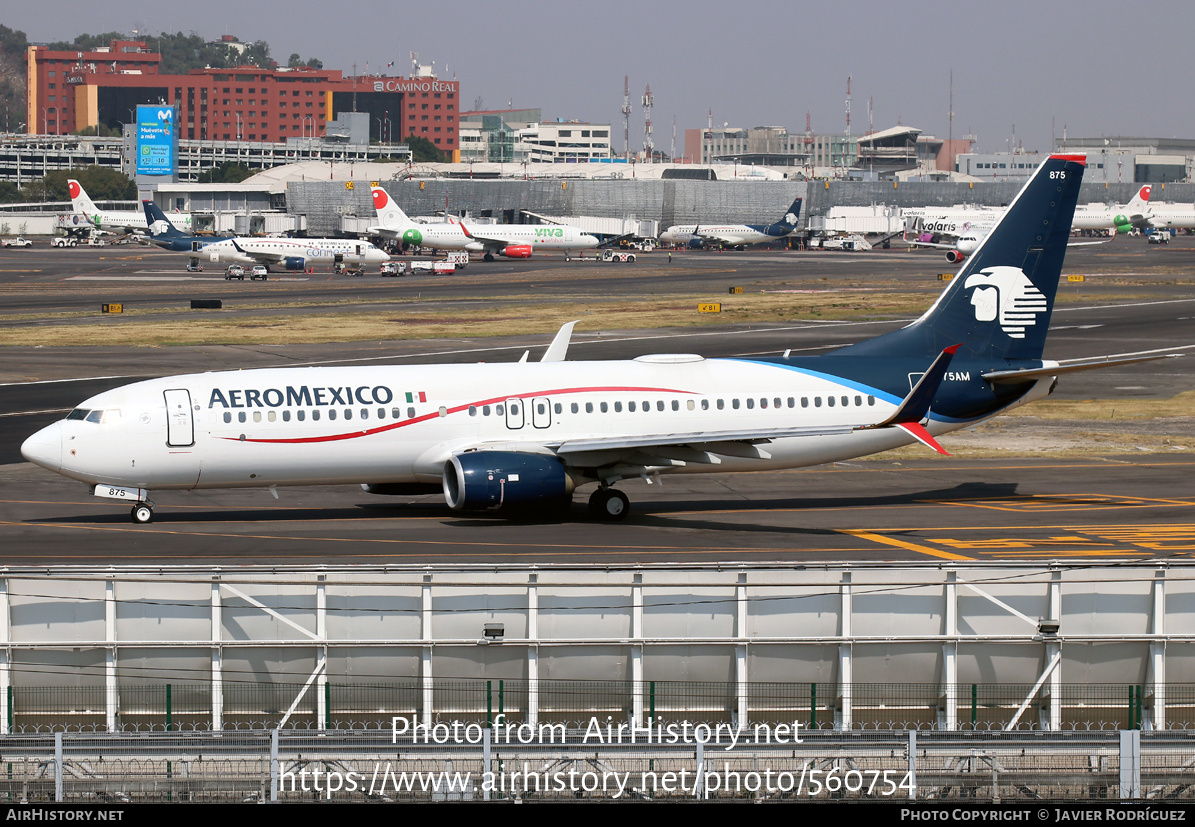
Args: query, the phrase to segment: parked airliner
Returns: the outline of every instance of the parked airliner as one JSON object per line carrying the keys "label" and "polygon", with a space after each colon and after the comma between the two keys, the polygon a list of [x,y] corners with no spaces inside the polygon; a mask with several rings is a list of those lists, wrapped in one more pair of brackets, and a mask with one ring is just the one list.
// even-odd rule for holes
{"label": "parked airliner", "polygon": [[628,513],[628,497],[613,486],[620,481],[668,474],[782,469],[839,461],[919,442],[944,453],[935,438],[1050,394],[1060,374],[1146,359],[1044,361],[1042,355],[1086,157],[1056,154],[1045,161],[930,310],[902,329],[822,355],[707,359],[691,354],[646,355],[629,361],[565,362],[572,323],[564,325],[539,363],[286,368],[199,373],[145,381],[98,394],[24,442],[21,453],[31,462],[90,485],[94,496],[131,502],[136,523],[153,519],[153,490],[265,487],[357,483],[376,495],[439,491],[453,510],[556,509],[569,502],[576,487],[595,485],[589,508],[602,519],[620,519]]}
{"label": "parked airliner", "polygon": [[1135,228],[1141,228],[1148,225],[1151,211],[1148,203],[1152,187],[1144,184],[1126,205],[1107,204],[1089,204],[1076,207],[1072,228],[1078,230],[1099,229],[1108,230],[1114,234],[1126,233]]}
{"label": "parked airliner", "polygon": [[[99,229],[115,232],[134,232],[145,233],[148,228],[148,223],[143,211],[107,211],[98,209],[77,180],[71,179],[67,181],[73,212],[84,215],[88,223]],[[191,215],[187,213],[174,213],[163,216],[178,231],[191,232]]]}
{"label": "parked airliner", "polygon": [[493,224],[489,225],[466,224],[463,220],[439,223],[423,224],[412,221],[382,187],[371,187],[371,193],[379,224],[369,228],[369,233],[397,240],[405,247],[413,246],[445,250],[465,250],[472,253],[483,253],[485,262],[493,261],[495,253],[510,258],[529,258],[536,250],[563,250],[567,253],[597,247],[599,243],[596,237],[570,225]]}
{"label": "parked airliner", "polygon": [[658,237],[660,242],[697,248],[710,244],[731,247],[738,247],[770,241],[777,241],[791,234],[798,225],[803,198],[797,197],[781,219],[774,223],[763,225],[720,225],[716,224],[680,225],[670,227]]}
{"label": "parked airliner", "polygon": [[288,270],[303,270],[310,264],[343,262],[363,264],[379,263],[389,260],[389,256],[367,241],[348,239],[262,237],[214,237],[185,235],[171,226],[159,208],[152,201],[144,201],[143,205],[152,243],[172,251],[186,252],[192,257],[210,261],[247,264],[279,265]]}

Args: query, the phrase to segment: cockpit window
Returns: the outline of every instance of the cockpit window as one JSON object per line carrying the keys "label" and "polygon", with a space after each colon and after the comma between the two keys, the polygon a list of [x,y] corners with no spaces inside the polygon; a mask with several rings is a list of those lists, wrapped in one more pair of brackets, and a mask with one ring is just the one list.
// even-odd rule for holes
{"label": "cockpit window", "polygon": [[118,422],[121,417],[121,411],[118,409],[98,410],[80,409],[75,409],[67,416],[67,420],[80,420],[97,424]]}

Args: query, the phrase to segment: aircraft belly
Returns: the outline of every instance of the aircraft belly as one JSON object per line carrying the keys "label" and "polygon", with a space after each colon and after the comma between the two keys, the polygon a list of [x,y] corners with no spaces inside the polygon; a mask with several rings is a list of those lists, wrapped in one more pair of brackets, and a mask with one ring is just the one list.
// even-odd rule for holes
{"label": "aircraft belly", "polygon": [[198,488],[235,487],[259,487],[271,485],[345,484],[416,481],[411,471],[413,456],[403,450],[404,442],[384,434],[310,442],[289,441],[303,438],[294,432],[280,439],[276,432],[270,432],[269,437],[280,441],[255,442],[253,433],[247,433],[244,442],[236,435],[212,435],[207,441],[208,455]]}

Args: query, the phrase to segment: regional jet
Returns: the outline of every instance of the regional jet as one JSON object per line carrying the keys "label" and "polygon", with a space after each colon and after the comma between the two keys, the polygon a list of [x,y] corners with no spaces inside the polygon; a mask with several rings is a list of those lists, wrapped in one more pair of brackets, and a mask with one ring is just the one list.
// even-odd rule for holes
{"label": "regional jet", "polygon": [[324,263],[353,263],[362,264],[379,263],[389,260],[389,256],[367,241],[348,239],[325,239],[270,237],[214,237],[186,235],[173,227],[158,207],[152,201],[144,201],[145,218],[151,231],[150,242],[169,250],[188,253],[191,257],[216,262],[273,265],[281,266],[288,270],[304,270],[308,265]]}
{"label": "regional jet", "polygon": [[783,239],[796,229],[799,220],[803,198],[797,197],[781,219],[774,223],[763,225],[680,225],[669,227],[658,239],[664,243],[700,248],[708,244],[726,247],[738,247]]}
{"label": "regional jet", "polygon": [[529,258],[535,250],[563,250],[569,255],[572,251],[598,247],[598,238],[571,225],[520,225],[516,224],[472,225],[472,229],[461,220],[440,223],[422,224],[412,221],[382,187],[371,187],[371,193],[379,225],[368,228],[370,233],[399,241],[404,248],[411,246],[445,250],[465,250],[472,253],[482,253],[486,262],[493,261],[495,254],[511,258]]}
{"label": "regional jet", "polygon": [[931,308],[907,327],[821,355],[709,359],[682,353],[644,355],[629,361],[570,362],[565,359],[573,323],[565,324],[539,362],[262,369],[198,373],[143,381],[98,394],[23,442],[22,455],[31,462],[88,485],[95,496],[130,503],[133,521],[146,524],[154,517],[153,490],[261,488],[360,483],[368,493],[383,495],[441,492],[450,509],[505,513],[564,509],[578,488],[593,486],[589,509],[600,520],[626,517],[630,500],[615,484],[673,474],[777,470],[842,461],[919,442],[944,454],[937,438],[1050,394],[1060,375],[1158,357],[1146,356],[1058,363],[1042,356],[1086,159],[1081,155],[1053,155],[1045,161]]}

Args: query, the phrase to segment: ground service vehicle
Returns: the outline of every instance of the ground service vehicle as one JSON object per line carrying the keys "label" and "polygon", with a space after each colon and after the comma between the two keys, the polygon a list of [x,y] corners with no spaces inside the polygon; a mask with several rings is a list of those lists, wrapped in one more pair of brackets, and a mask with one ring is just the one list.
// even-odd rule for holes
{"label": "ground service vehicle", "polygon": [[268,276],[268,268],[264,265],[259,264],[252,267],[250,275],[250,280],[267,280]]}
{"label": "ground service vehicle", "polygon": [[51,247],[76,247],[78,243],[77,239],[72,236],[57,236],[51,239]]}
{"label": "ground service vehicle", "polygon": [[602,261],[609,262],[619,262],[632,263],[637,259],[634,253],[608,248],[603,250],[602,255]]}
{"label": "ground service vehicle", "polygon": [[243,281],[245,277],[245,274],[243,266],[239,264],[232,264],[227,268],[225,276],[226,280],[238,279]]}

